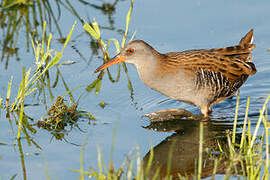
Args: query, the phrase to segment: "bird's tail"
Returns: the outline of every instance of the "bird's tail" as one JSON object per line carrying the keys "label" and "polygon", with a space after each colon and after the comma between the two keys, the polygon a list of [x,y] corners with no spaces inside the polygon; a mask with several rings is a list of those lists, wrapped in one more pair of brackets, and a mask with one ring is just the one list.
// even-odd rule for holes
{"label": "bird's tail", "polygon": [[254,37],[253,39],[253,29],[252,29],[240,40],[239,45],[239,46],[246,47],[250,47],[248,46],[253,44]]}

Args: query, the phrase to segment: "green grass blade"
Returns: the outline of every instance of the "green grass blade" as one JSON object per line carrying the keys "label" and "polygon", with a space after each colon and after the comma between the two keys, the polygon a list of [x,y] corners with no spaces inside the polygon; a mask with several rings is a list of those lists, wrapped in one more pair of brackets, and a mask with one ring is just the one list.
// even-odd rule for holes
{"label": "green grass blade", "polygon": [[240,149],[244,148],[243,147],[244,141],[245,140],[246,128],[248,116],[249,108],[250,101],[250,97],[248,97],[247,100],[246,110],[245,114],[244,123],[242,131],[241,141],[240,145]]}
{"label": "green grass blade", "polygon": [[97,40],[101,39],[100,38],[100,37],[94,29],[95,28],[93,28],[87,23],[86,22],[83,26],[84,29],[93,37]]}
{"label": "green grass blade", "polygon": [[255,142],[259,128],[263,117],[265,111],[267,107],[267,104],[270,98],[270,95],[268,95],[263,106],[262,110],[260,110],[260,116],[256,125],[255,129],[253,133],[252,140],[251,140],[248,152],[249,154]]}
{"label": "green grass blade", "polygon": [[203,154],[203,124],[204,123],[200,122],[200,129],[199,144],[199,152],[198,167],[198,174],[197,179],[199,180],[201,179],[202,169],[202,164],[203,156],[202,158]]}
{"label": "green grass blade", "polygon": [[84,153],[87,141],[88,141],[89,136],[87,136],[86,139],[85,139],[81,149],[80,162],[80,180],[84,180]]}
{"label": "green grass blade", "polygon": [[97,35],[98,39],[100,39],[100,31],[98,23],[95,21],[92,23],[93,28]]}
{"label": "green grass blade", "polygon": [[131,5],[126,17],[126,26],[124,35],[122,41],[121,47],[123,48],[125,44],[126,38],[127,40],[128,29],[130,21],[131,14],[133,9],[133,0],[131,0]]}
{"label": "green grass blade", "polygon": [[145,180],[148,175],[149,174],[152,163],[154,156],[154,152],[152,144],[151,143],[150,150],[150,154],[147,164],[145,171]]}
{"label": "green grass blade", "polygon": [[95,88],[99,80],[100,82],[100,79],[98,78],[89,85],[84,89],[88,92],[90,92],[94,89],[92,88]]}
{"label": "green grass blade", "polygon": [[13,76],[11,76],[11,78],[9,82],[8,81],[8,86],[6,98],[6,107],[9,108],[9,103],[11,91],[11,87],[13,79]]}
{"label": "green grass blade", "polygon": [[109,41],[113,41],[116,49],[117,54],[120,53],[121,50],[120,47],[119,41],[116,39],[110,39],[108,42],[109,45]]}
{"label": "green grass blade", "polygon": [[0,109],[2,109],[2,104],[3,98],[0,97]]}
{"label": "green grass blade", "polygon": [[36,54],[37,51],[36,50],[34,41],[31,36],[31,41],[33,50],[36,58],[36,62],[38,60]]}
{"label": "green grass blade", "polygon": [[61,52],[63,53],[64,50],[71,37],[73,31],[76,24],[76,23],[75,21],[66,39]]}
{"label": "green grass blade", "polygon": [[44,45],[45,37],[46,27],[46,23],[48,22],[44,21],[43,26],[43,33],[41,47],[41,57],[43,55],[44,51]]}
{"label": "green grass blade", "polygon": [[46,50],[47,53],[50,52],[50,43],[52,38],[52,34],[50,33],[48,38],[47,47],[47,52]]}
{"label": "green grass blade", "polygon": [[235,115],[233,127],[233,132],[232,141],[233,145],[235,143],[236,133],[237,123],[238,113],[239,105],[240,95],[239,90],[237,94],[236,106],[235,111]]}
{"label": "green grass blade", "polygon": [[172,178],[171,177],[170,173],[171,173],[172,160],[173,156],[173,152],[175,144],[175,141],[172,141],[172,142],[169,149],[168,154],[167,168],[166,177],[168,179]]}
{"label": "green grass blade", "polygon": [[134,38],[136,34],[136,30],[132,35],[130,39],[131,42]]}
{"label": "green grass blade", "polygon": [[24,100],[25,94],[24,96],[25,90],[25,67],[23,68],[23,72],[22,76],[23,74],[22,85],[22,94],[21,92],[22,96],[21,99],[22,99],[20,107],[20,110],[19,123],[17,137],[17,139],[20,139],[22,124],[23,118],[23,114],[24,110],[23,112],[24,106]]}
{"label": "green grass blade", "polygon": [[35,87],[31,89],[26,92],[25,91],[25,96],[28,96],[29,95],[36,90],[38,89]]}
{"label": "green grass blade", "polygon": [[101,80],[99,78],[96,85],[95,94],[98,94],[101,88]]}

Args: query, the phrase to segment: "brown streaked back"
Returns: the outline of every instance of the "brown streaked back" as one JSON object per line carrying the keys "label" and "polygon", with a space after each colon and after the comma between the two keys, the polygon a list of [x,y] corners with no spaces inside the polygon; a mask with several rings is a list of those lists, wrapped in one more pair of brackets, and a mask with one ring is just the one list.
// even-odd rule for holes
{"label": "brown streaked back", "polygon": [[255,44],[251,44],[253,39],[253,30],[251,30],[240,40],[239,45],[228,47],[223,48],[207,49],[199,49],[191,50],[180,52],[174,52],[163,54],[160,60],[162,65],[161,67],[163,72],[175,72],[180,68],[184,69],[186,73],[190,74],[194,74],[199,71],[204,70],[215,72],[219,72],[231,82],[234,82],[238,79],[243,75],[251,75],[256,73],[255,65],[251,61],[251,52],[255,46]]}
{"label": "brown streaked back", "polygon": [[173,69],[179,69],[179,67],[183,69],[188,73],[195,73],[201,70],[206,70],[214,72],[220,72],[223,76],[227,77],[229,81],[233,82],[240,78],[242,74],[250,75],[256,73],[256,69],[253,63],[249,62],[245,62],[237,58],[233,57],[224,56],[216,53],[210,52],[200,51],[196,50],[194,51],[190,51],[178,52],[174,52],[165,54],[166,58],[162,58],[164,62],[162,67],[166,72],[166,69],[173,72]]}

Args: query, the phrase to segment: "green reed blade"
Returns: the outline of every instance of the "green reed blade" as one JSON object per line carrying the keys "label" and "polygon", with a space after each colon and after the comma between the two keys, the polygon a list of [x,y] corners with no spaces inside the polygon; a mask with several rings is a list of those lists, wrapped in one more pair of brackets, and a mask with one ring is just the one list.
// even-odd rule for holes
{"label": "green reed blade", "polygon": [[126,26],[124,35],[122,41],[121,47],[123,48],[125,44],[126,38],[127,40],[128,29],[130,21],[131,14],[133,9],[133,0],[131,0],[131,4],[128,12],[126,18]]}
{"label": "green reed blade", "polygon": [[145,171],[144,178],[146,179],[147,178],[150,171],[150,167],[151,168],[154,156],[154,150],[152,144],[150,144],[150,155],[148,159],[147,165]]}
{"label": "green reed blade", "polygon": [[30,94],[36,90],[38,89],[35,87],[31,89],[26,92],[25,95],[26,96],[30,95]]}
{"label": "green reed blade", "polygon": [[248,95],[246,109],[244,121],[243,123],[244,123],[242,130],[242,133],[240,145],[240,149],[242,150],[245,138],[246,132],[246,128],[248,116],[249,108],[250,101],[250,97]]}
{"label": "green reed blade", "polygon": [[238,112],[239,106],[240,96],[240,92],[238,91],[237,95],[236,106],[235,111],[235,115],[233,127],[233,132],[232,141],[233,145],[235,143],[236,133],[237,126]]}
{"label": "green reed blade", "polygon": [[47,47],[47,52],[50,52],[50,45],[52,37],[52,34],[50,33],[48,38]]}
{"label": "green reed blade", "polygon": [[6,98],[6,107],[9,108],[9,103],[11,91],[11,87],[13,79],[13,76],[11,76],[9,83],[8,81],[8,86]]}
{"label": "green reed blade", "polygon": [[204,130],[203,127],[203,122],[200,122],[200,129],[199,144],[199,152],[198,167],[198,172],[197,179],[199,180],[201,179],[202,171],[202,166],[203,160],[202,162],[203,158],[203,133],[204,135],[203,130]]}
{"label": "green reed blade", "polygon": [[136,160],[137,166],[136,170],[137,168],[137,176],[136,174],[137,178],[137,179],[141,179],[141,173],[142,171],[141,166],[142,168],[141,161],[141,157],[140,150],[138,146],[136,146],[136,158],[137,162]]}
{"label": "green reed blade", "polygon": [[260,111],[260,116],[256,125],[255,129],[253,133],[252,140],[251,140],[248,152],[249,154],[255,142],[255,140],[257,136],[258,131],[263,117],[265,110],[267,107],[268,102],[270,98],[270,94],[269,94],[266,99],[262,109]]}
{"label": "green reed blade", "polygon": [[88,141],[89,137],[89,134],[84,141],[84,142],[81,149],[80,160],[80,180],[84,180],[84,153],[87,141]]}
{"label": "green reed blade", "polygon": [[34,41],[31,36],[31,40],[32,46],[36,60],[37,60],[36,50]]}
{"label": "green reed blade", "polygon": [[44,44],[45,34],[46,26],[47,22],[45,21],[44,20],[43,27],[43,33],[41,47],[41,57],[43,55],[44,51]]}
{"label": "green reed blade", "polygon": [[100,78],[97,82],[95,90],[95,94],[98,94],[101,88],[101,81]]}
{"label": "green reed blade", "polygon": [[27,83],[29,79],[31,71],[31,69],[30,67],[26,73],[25,79],[26,85],[25,85],[26,87],[28,83]]}
{"label": "green reed blade", "polygon": [[87,86],[85,90],[88,92],[91,92],[92,91],[95,86],[96,88],[96,85],[100,79],[98,77],[96,80],[91,83],[91,84]]}
{"label": "green reed blade", "polygon": [[[97,40],[101,39],[100,38],[99,34],[93,29],[95,28],[92,28],[89,24],[85,22],[85,24],[83,26],[84,29],[92,36]],[[96,23],[98,22],[93,22]]]}
{"label": "green reed blade", "polygon": [[92,23],[93,28],[96,33],[98,37],[99,40],[100,38],[100,31],[98,23],[95,21]]}
{"label": "green reed blade", "polygon": [[17,137],[17,139],[20,139],[22,125],[23,117],[24,101],[25,93],[24,95],[25,91],[25,67],[23,68],[23,72],[22,76],[23,76],[21,87],[22,91],[21,95],[22,95],[21,99],[22,99],[20,106],[20,110],[19,123]]}
{"label": "green reed blade", "polygon": [[134,38],[136,34],[136,30],[132,35],[130,39],[131,42]]}
{"label": "green reed blade", "polygon": [[102,177],[103,172],[102,163],[102,155],[101,150],[99,146],[97,146],[98,152],[98,168],[99,174],[98,172],[98,177]]}
{"label": "green reed blade", "polygon": [[107,51],[110,44],[112,40],[113,41],[116,49],[117,54],[120,53],[120,49],[121,51],[119,41],[116,39],[112,38],[108,40],[107,47],[106,49]]}
{"label": "green reed blade", "polygon": [[63,53],[64,50],[71,37],[73,31],[76,24],[76,21],[75,21],[66,39],[61,52]]}

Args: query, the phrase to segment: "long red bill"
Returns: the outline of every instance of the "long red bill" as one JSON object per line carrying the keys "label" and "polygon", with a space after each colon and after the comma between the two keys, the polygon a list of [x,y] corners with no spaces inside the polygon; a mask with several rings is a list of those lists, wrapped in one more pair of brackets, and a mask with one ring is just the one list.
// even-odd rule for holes
{"label": "long red bill", "polygon": [[95,74],[96,73],[102,70],[107,68],[108,67],[113,65],[116,64],[123,62],[125,62],[126,58],[125,56],[117,56],[113,58],[110,60],[110,61],[99,67],[95,70]]}

